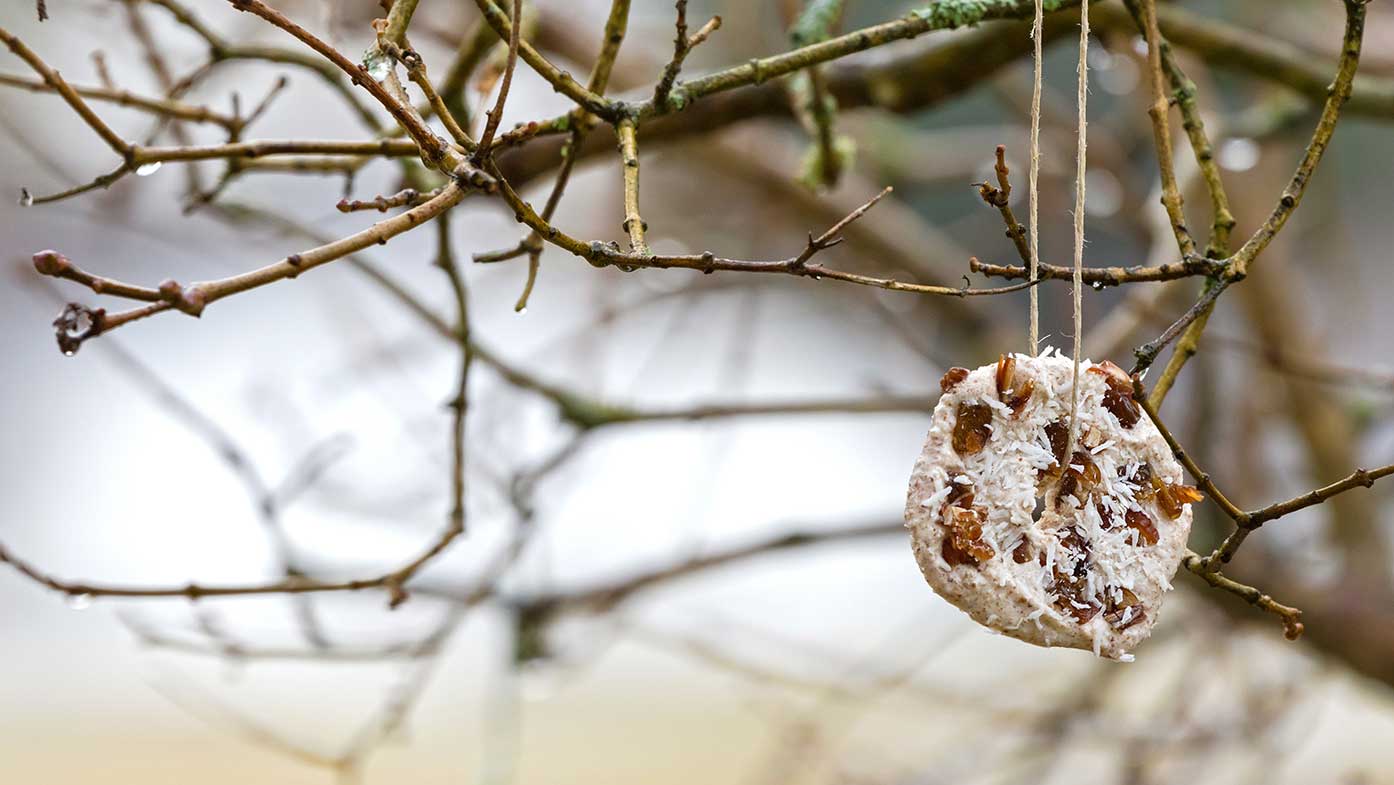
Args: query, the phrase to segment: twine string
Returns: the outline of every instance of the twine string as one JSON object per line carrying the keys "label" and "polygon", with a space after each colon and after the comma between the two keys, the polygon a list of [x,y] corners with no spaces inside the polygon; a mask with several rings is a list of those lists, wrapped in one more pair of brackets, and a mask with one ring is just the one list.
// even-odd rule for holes
{"label": "twine string", "polygon": [[[1035,0],[1035,13],[1031,35],[1034,43],[1034,76],[1031,108],[1029,194],[1029,279],[1033,282],[1037,280],[1039,259],[1038,242],[1038,183],[1040,156],[1039,134],[1040,130],[1042,86],[1042,50],[1043,0]],[[1033,286],[1029,289],[1029,338],[1032,357],[1039,354],[1039,295],[1037,287]]]}
{"label": "twine string", "polygon": [[1071,457],[1078,434],[1077,417],[1079,394],[1078,390],[1081,358],[1082,310],[1082,281],[1087,144],[1087,85],[1089,34],[1089,2],[1081,2],[1080,33],[1077,72],[1078,77],[1077,102],[1078,107],[1074,218],[1074,250],[1072,283],[1073,303],[1073,372],[1069,434],[1066,461]]}

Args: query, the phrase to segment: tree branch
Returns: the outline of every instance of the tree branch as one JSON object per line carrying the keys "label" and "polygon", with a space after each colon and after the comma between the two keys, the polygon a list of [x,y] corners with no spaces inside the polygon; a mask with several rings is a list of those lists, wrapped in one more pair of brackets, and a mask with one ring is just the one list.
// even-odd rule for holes
{"label": "tree branch", "polygon": [[639,163],[635,125],[632,120],[626,119],[619,122],[616,126],[623,171],[624,191],[624,217],[623,228],[629,236],[631,254],[646,255],[650,254],[645,238],[646,225],[641,216],[639,208]]}
{"label": "tree branch", "polygon": [[[1104,267],[1083,267],[1082,278],[1084,283],[1099,286],[1117,286],[1130,283],[1169,281],[1192,277],[1213,275],[1226,269],[1224,263],[1200,257],[1193,257],[1185,261],[1152,266]],[[970,271],[984,275],[1009,279],[1028,279],[1029,268],[1022,266],[1000,265],[985,263],[974,257],[970,259]],[[1042,263],[1037,268],[1038,277],[1042,279],[1072,280],[1073,268]]]}
{"label": "tree branch", "polygon": [[1129,9],[1137,18],[1147,43],[1147,60],[1152,100],[1148,113],[1152,121],[1154,142],[1161,182],[1161,201],[1168,215],[1175,239],[1182,258],[1188,258],[1196,255],[1196,246],[1186,225],[1182,196],[1177,183],[1173,161],[1171,137],[1168,119],[1169,103],[1164,85],[1160,40],[1156,16],[1156,0],[1127,0]]}
{"label": "tree branch", "polygon": [[132,146],[116,133],[92,110],[78,93],[63,79],[59,73],[51,68],[22,41],[0,26],[0,40],[15,54],[26,62],[43,80],[49,87],[60,95],[76,114],[124,160],[129,161],[132,151]]}
{"label": "tree branch", "polygon": [[[487,121],[472,159],[476,166],[480,165],[489,155],[502,115],[507,99],[519,53],[521,30],[521,0],[514,0],[513,5],[512,23],[508,35],[508,55],[494,108],[486,113]],[[484,0],[486,4],[490,1]]]}
{"label": "tree branch", "polygon": [[686,17],[687,0],[676,0],[676,14],[674,48],[673,56],[664,68],[654,91],[652,101],[656,105],[664,105],[676,82],[686,58],[694,48],[702,43],[714,32],[720,28],[722,20],[720,16],[714,16],[689,38]]}
{"label": "tree branch", "polygon": [[[173,99],[148,97],[135,94],[129,91],[108,87],[70,85],[71,90],[82,98],[106,102],[170,118],[192,122],[214,124],[229,130],[245,124],[237,118],[215,111],[207,107],[188,104]],[[39,93],[60,93],[53,85],[43,78],[32,78],[0,73],[0,84]]]}
{"label": "tree branch", "polygon": [[1279,618],[1283,624],[1285,637],[1289,640],[1297,640],[1304,632],[1304,625],[1301,621],[1302,610],[1281,604],[1268,595],[1253,587],[1238,582],[1218,572],[1210,570],[1203,559],[1196,553],[1188,551],[1181,561],[1184,567],[1202,578],[1212,587],[1234,594],[1254,606]]}
{"label": "tree branch", "polygon": [[[383,244],[393,237],[435,218],[462,200],[467,192],[459,184],[452,182],[437,196],[419,207],[384,220],[357,233],[303,252],[291,255],[276,263],[232,277],[195,283],[186,287],[172,280],[163,282],[157,290],[161,301],[130,311],[108,315],[103,311],[93,312],[93,330],[74,336],[69,325],[56,323],[60,347],[74,353],[83,341],[139,318],[173,308],[194,316],[200,315],[206,306],[223,298],[279,281],[294,278],[304,272],[375,244]],[[70,278],[91,286],[85,273],[78,278],[72,266],[59,264],[66,259],[53,252],[36,255],[35,265],[41,273]],[[137,299],[146,299],[149,290],[119,283],[123,290],[128,288]],[[93,281],[101,280],[101,293],[116,294],[114,283],[93,277]]]}

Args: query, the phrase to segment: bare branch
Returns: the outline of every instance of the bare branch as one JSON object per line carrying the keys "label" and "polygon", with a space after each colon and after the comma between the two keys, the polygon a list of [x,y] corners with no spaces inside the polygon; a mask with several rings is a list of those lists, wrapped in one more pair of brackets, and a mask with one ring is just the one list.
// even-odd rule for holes
{"label": "bare branch", "polygon": [[1300,201],[1331,140],[1344,105],[1350,99],[1361,55],[1367,0],[1344,0],[1346,20],[1339,63],[1320,117],[1300,163],[1269,217],[1232,257],[1233,275],[1240,278],[1247,274],[1248,266],[1267,246],[1283,227]]}
{"label": "bare branch", "polygon": [[676,82],[686,58],[694,48],[702,43],[721,26],[721,16],[714,16],[695,33],[689,37],[686,16],[687,0],[675,0],[676,14],[674,48],[673,56],[664,68],[654,91],[652,102],[658,106],[664,105]]}
{"label": "bare branch", "polygon": [[[664,104],[648,101],[638,107],[638,120],[683,109],[687,104],[710,94],[752,84],[759,84],[796,71],[895,41],[914,37],[933,30],[954,28],[996,19],[1019,19],[1028,17],[1035,11],[1032,0],[975,0],[968,2],[951,0],[933,4],[895,20],[848,33],[778,55],[758,59],[689,81],[672,91]],[[1078,5],[1078,0],[1061,0],[1054,10],[1060,10]]]}
{"label": "bare branch", "polygon": [[418,115],[402,104],[359,65],[349,60],[340,52],[260,0],[228,0],[235,9],[252,13],[298,39],[351,78],[352,82],[366,90],[389,112],[420,147],[424,160],[443,167],[447,174],[459,164],[453,158],[453,151],[427,127]]}
{"label": "bare branch", "polygon": [[472,160],[478,165],[485,160],[491,149],[495,134],[501,121],[504,107],[507,99],[519,53],[521,38],[521,0],[514,0],[511,24],[508,37],[508,54],[505,68],[500,84],[494,108],[486,113],[487,121]]}
{"label": "bare branch", "polygon": [[[235,276],[183,286],[172,280],[163,282],[157,289],[161,301],[134,310],[115,314],[97,313],[93,321],[94,332],[85,333],[72,344],[73,336],[64,326],[59,325],[59,341],[66,351],[76,351],[82,340],[107,332],[130,321],[173,308],[197,317],[207,305],[223,298],[279,281],[294,278],[304,272],[375,244],[383,244],[393,237],[435,218],[462,200],[468,191],[452,181],[440,194],[424,204],[351,235],[300,253],[290,255],[279,262]],[[102,293],[111,294],[128,290],[142,300],[149,294],[147,289],[101,280]],[[36,266],[41,266],[41,271],[52,267],[56,273],[77,268],[58,266],[61,255],[47,251],[42,260],[36,259]],[[86,279],[73,278],[90,286]],[[61,276],[72,278],[75,273]]]}
{"label": "bare branch", "polygon": [[[217,112],[207,107],[188,104],[172,99],[145,97],[117,88],[69,85],[76,94],[83,98],[111,103],[175,119],[214,124],[230,129],[243,124],[237,118]],[[46,80],[6,74],[0,74],[0,84],[39,93],[49,92],[58,93],[57,89]]]}
{"label": "bare branch", "polygon": [[1154,406],[1149,400],[1138,376],[1133,376],[1133,398],[1141,406],[1163,437],[1173,454],[1218,506],[1233,520],[1238,522],[1247,520],[1247,514],[1237,507],[1216,487],[1209,474],[1201,470],[1190,456],[1182,447],[1158,414]]}
{"label": "bare branch", "polygon": [[1188,570],[1198,575],[1213,587],[1236,595],[1255,607],[1279,617],[1284,626],[1285,637],[1290,640],[1297,640],[1304,631],[1304,625],[1301,621],[1302,610],[1281,604],[1268,595],[1255,588],[1238,582],[1220,573],[1209,569],[1202,558],[1193,552],[1188,551],[1182,560],[1182,565]]}
{"label": "bare branch", "polygon": [[1183,317],[1160,337],[1138,350],[1135,371],[1145,370],[1154,361],[1159,351],[1179,334],[1180,340],[1154,390],[1152,405],[1159,407],[1186,362],[1195,354],[1216,300],[1229,283],[1244,279],[1249,266],[1282,228],[1299,202],[1331,139],[1343,107],[1352,94],[1355,75],[1359,64],[1365,19],[1365,0],[1345,0],[1346,20],[1339,63],[1319,120],[1297,169],[1270,216],[1254,233],[1246,243],[1228,259],[1229,268],[1222,278],[1209,280],[1201,297]]}
{"label": "bare branch", "polygon": [[[583,108],[602,117],[612,114],[607,101],[581,85],[567,73],[550,62],[527,41],[520,41],[516,47],[512,46],[513,32],[516,26],[508,14],[504,13],[496,4],[500,0],[476,0],[476,4],[487,22],[501,38],[510,41],[510,50],[516,49],[517,55],[559,92],[570,98]],[[515,13],[511,16],[516,17],[519,0],[515,0]]]}
{"label": "bare branch", "polygon": [[60,95],[94,132],[104,140],[110,148],[125,160],[129,161],[133,147],[112,130],[87,104],[83,99],[63,78],[17,37],[0,26],[0,40],[15,54],[25,61],[44,81],[47,85]]}
{"label": "bare branch", "polygon": [[389,11],[384,36],[387,40],[399,47],[406,47],[406,33],[420,0],[394,0]]}
{"label": "bare branch", "polygon": [[647,255],[649,251],[645,238],[646,224],[641,217],[639,209],[639,163],[635,125],[632,120],[624,119],[616,126],[623,172],[624,188],[624,210],[625,218],[622,226],[629,236],[631,254]]}
{"label": "bare branch", "polygon": [[1147,44],[1148,55],[1147,60],[1152,99],[1148,112],[1152,121],[1154,141],[1161,181],[1162,194],[1161,201],[1167,213],[1181,256],[1188,259],[1196,254],[1196,245],[1186,225],[1182,197],[1177,183],[1173,161],[1171,137],[1168,119],[1169,106],[1162,69],[1160,35],[1157,25],[1155,0],[1132,0],[1128,6],[1141,17],[1140,22]]}
{"label": "bare branch", "polygon": [[[1193,257],[1186,261],[1153,266],[1103,267],[1087,267],[1082,270],[1082,282],[1098,287],[1115,286],[1132,283],[1172,281],[1185,278],[1215,275],[1225,269],[1224,263],[1201,257]],[[993,277],[1012,279],[1029,279],[1029,268],[1024,266],[998,265],[983,262],[974,257],[969,262],[970,271]],[[1074,268],[1040,263],[1037,272],[1040,279],[1071,280]]]}
{"label": "bare branch", "polygon": [[[1010,171],[1006,161],[1006,146],[998,144],[995,150],[996,162],[994,168],[998,181],[997,188],[986,182],[978,184],[979,194],[985,203],[999,210],[1007,229],[1006,235],[1012,240],[1023,263],[1028,271],[1025,277],[1029,277],[1029,268],[1031,264],[1031,253],[1027,238],[1027,230],[1018,222],[1010,205],[1012,189],[1009,177]],[[987,272],[991,275],[1000,273]],[[974,271],[979,272],[975,265]]]}
{"label": "bare branch", "polygon": [[825,278],[896,291],[959,297],[992,296],[1025,289],[1037,285],[1039,281],[998,288],[974,289],[920,284],[847,272],[807,262],[813,255],[839,243],[841,239],[830,239],[838,230],[861,215],[886,193],[886,190],[850,214],[817,240],[811,238],[805,249],[795,257],[774,261],[752,261],[719,257],[712,253],[678,255],[624,253],[614,246],[596,242],[586,243],[564,233],[541,218],[504,180],[499,179],[500,192],[521,221],[548,241],[597,266],[614,265],[623,269],[653,268],[668,269],[676,268],[697,270],[707,273],[726,271],[787,274],[819,280]]}
{"label": "bare branch", "polygon": [[336,205],[336,209],[340,212],[345,213],[370,210],[385,212],[390,209],[404,206],[413,207],[423,204],[438,195],[444,187],[431,192],[423,193],[413,188],[407,188],[394,194],[387,196],[380,195],[369,201],[341,199]]}
{"label": "bare branch", "polygon": [[66,257],[56,251],[46,250],[34,254],[32,259],[36,271],[43,275],[74,281],[90,289],[96,294],[108,294],[119,297],[150,302],[160,302],[164,298],[158,290],[126,284],[117,280],[106,278],[89,273],[77,267]]}

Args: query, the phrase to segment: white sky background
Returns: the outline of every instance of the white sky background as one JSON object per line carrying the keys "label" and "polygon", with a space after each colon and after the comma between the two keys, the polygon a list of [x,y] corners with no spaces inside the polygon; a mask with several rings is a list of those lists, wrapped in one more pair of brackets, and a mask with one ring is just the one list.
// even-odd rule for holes
{"label": "white sky background", "polygon": [[[30,284],[29,253],[53,246],[85,268],[140,282],[216,277],[263,264],[305,244],[265,230],[233,230],[211,218],[178,216],[181,171],[169,164],[150,177],[126,179],[107,192],[30,210],[0,199],[5,271],[0,293],[0,538],[16,553],[62,576],[146,584],[243,581],[267,577],[270,554],[242,486],[208,446],[115,369],[100,338],[69,359],[55,349],[49,322],[60,306]],[[445,523],[448,415],[456,361],[445,346],[342,264],[214,305],[199,321],[166,314],[112,335],[234,436],[273,483],[312,445],[344,433],[352,447],[318,487],[284,515],[288,532],[314,561],[369,575],[407,559]],[[0,570],[0,778],[49,782],[326,782],[326,774],[257,748],[176,708],[150,686],[212,693],[328,752],[357,727],[400,673],[381,666],[224,665],[205,659],[140,652],[113,614],[119,606],[177,626],[193,623],[184,603],[65,608],[62,599]],[[612,575],[784,528],[896,520],[927,417],[881,415],[666,425],[602,433],[538,495],[541,535],[523,573],[534,587]],[[885,339],[879,322],[848,298],[824,296],[818,285],[796,281],[705,296],[689,308],[650,308],[610,329],[589,327],[597,312],[691,280],[686,272],[603,273],[549,250],[528,315],[513,315],[522,264],[468,267],[475,328],[493,345],[543,375],[616,400],[666,404],[931,390],[942,370]],[[895,669],[942,650],[917,683],[971,697],[988,688],[1010,707],[1069,685],[1090,661],[1079,652],[1044,651],[985,635],[926,589],[904,544],[893,540],[776,557],[642,600],[621,615],[639,625],[711,638],[748,637],[748,654],[823,679],[875,654]],[[525,703],[521,775],[563,782],[729,781],[779,748],[773,712],[788,704],[660,649],[632,642],[604,649],[602,659]],[[456,782],[498,762],[480,724],[500,673],[498,617],[486,610],[459,630],[404,745],[390,745],[369,770],[369,782],[410,775],[422,782]],[[560,434],[550,406],[517,393],[477,367],[471,421],[471,535],[425,577],[456,582],[500,539],[509,518],[496,480],[546,454]],[[75,82],[95,82],[88,52],[102,48],[124,86],[153,93],[119,14],[92,15],[95,4],[49,0],[55,21],[39,27],[24,2],[6,8],[2,22]],[[1368,697],[1343,682],[1318,692],[1290,778],[1380,764],[1393,723],[1386,696]],[[945,743],[944,723],[981,728],[986,720],[918,701],[902,689],[874,718],[849,721],[847,755],[872,767],[949,752],[945,770],[971,773],[980,762]],[[111,156],[56,98],[4,92],[4,121],[79,181],[111,168]],[[256,175],[228,193],[334,233],[362,226],[377,215],[338,216],[339,180]],[[292,72],[292,90],[255,129],[254,137],[360,137],[359,127],[303,73]],[[323,600],[334,633],[352,641],[419,634],[441,610],[422,597],[393,615],[374,596]],[[557,219],[580,237],[619,237],[618,170],[601,165],[581,171]],[[432,231],[423,229],[366,254],[446,313],[450,293],[431,259]],[[709,238],[721,251],[758,257],[788,253],[807,226],[773,206]],[[520,231],[502,211],[473,203],[453,214],[459,256],[513,243]],[[212,604],[235,635],[293,641],[283,603],[251,600]],[[0,192],[46,192],[70,185],[36,164],[7,131]],[[280,71],[232,67],[197,95],[222,109],[233,78],[251,103]],[[563,105],[522,68],[504,123],[547,114]],[[231,38],[249,38],[261,23],[203,1],[194,5]],[[356,198],[392,190],[391,168],[379,165],[356,181]],[[1332,334],[1373,315],[1367,300],[1329,313]],[[150,127],[142,116],[104,105],[99,111],[130,136]],[[200,56],[190,37],[175,34],[169,57],[180,72]],[[586,625],[569,639],[586,656],[608,635]],[[1185,652],[1162,640],[1149,667],[1162,672]],[[650,218],[655,244],[689,244]],[[1369,329],[1344,350],[1380,354]],[[662,204],[653,213],[689,218],[693,207]],[[66,295],[90,304],[93,296],[64,283]],[[533,698],[551,677],[529,675]],[[1185,638],[1163,619],[1158,635]]]}

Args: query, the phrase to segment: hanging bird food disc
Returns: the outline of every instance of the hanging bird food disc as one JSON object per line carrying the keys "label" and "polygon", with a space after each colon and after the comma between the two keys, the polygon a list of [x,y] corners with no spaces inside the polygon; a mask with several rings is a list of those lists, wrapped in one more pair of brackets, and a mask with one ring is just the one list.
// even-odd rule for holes
{"label": "hanging bird food disc", "polygon": [[1049,350],[1039,356],[1003,355],[996,364],[972,370],[953,368],[946,374],[927,440],[911,477],[905,513],[915,555],[925,579],[936,592],[988,628],[1036,645],[1081,648],[1111,659],[1131,660],[1130,651],[1151,633],[1163,596],[1183,556],[1192,520],[1190,505],[1203,497],[1183,482],[1182,470],[1160,432],[1132,398],[1132,383],[1125,371],[1111,363],[1080,363],[1077,440],[1067,463],[1073,361]]}

